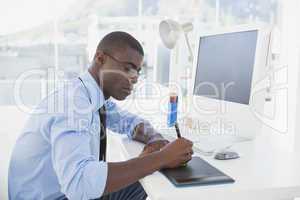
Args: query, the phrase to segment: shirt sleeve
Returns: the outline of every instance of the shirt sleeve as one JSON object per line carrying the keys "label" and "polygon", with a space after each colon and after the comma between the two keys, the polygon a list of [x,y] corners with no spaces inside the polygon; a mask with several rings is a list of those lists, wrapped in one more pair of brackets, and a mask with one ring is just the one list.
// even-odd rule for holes
{"label": "shirt sleeve", "polygon": [[107,128],[108,128],[112,131],[122,134],[126,134],[128,137],[132,139],[133,135],[133,131],[136,126],[141,123],[149,123],[148,121],[133,114],[125,110],[123,110],[113,102],[109,99],[106,103],[107,123]]}
{"label": "shirt sleeve", "polygon": [[[52,147],[52,160],[54,169],[61,187],[61,191],[70,199],[75,200],[80,199],[92,199],[99,198],[103,193],[105,188],[107,177],[107,163],[103,162],[99,162],[97,158],[92,154],[91,150],[90,141],[92,138],[91,134],[89,130],[91,126],[92,116],[92,112],[87,112],[87,111],[79,113],[75,106],[68,105],[67,112],[60,115],[58,114],[51,118],[51,134],[50,139]],[[80,105],[81,108],[87,106],[88,100],[79,97],[75,99],[77,105]]]}

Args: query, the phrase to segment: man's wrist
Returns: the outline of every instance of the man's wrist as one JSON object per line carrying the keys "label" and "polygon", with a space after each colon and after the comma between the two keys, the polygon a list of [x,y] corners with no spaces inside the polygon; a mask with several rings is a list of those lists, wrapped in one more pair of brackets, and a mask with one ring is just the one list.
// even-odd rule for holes
{"label": "man's wrist", "polygon": [[150,144],[154,142],[161,141],[168,141],[159,133],[156,133],[152,134],[149,138],[147,142],[147,144]]}
{"label": "man's wrist", "polygon": [[152,154],[156,154],[155,155],[157,159],[156,161],[159,165],[159,170],[163,169],[166,165],[166,159],[165,152],[163,151],[159,151]]}

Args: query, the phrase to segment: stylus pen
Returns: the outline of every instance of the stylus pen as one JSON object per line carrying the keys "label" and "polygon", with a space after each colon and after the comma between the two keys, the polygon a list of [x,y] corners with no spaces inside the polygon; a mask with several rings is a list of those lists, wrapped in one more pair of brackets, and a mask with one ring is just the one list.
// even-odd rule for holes
{"label": "stylus pen", "polygon": [[177,134],[177,138],[181,138],[180,130],[177,122],[175,124],[175,129]]}

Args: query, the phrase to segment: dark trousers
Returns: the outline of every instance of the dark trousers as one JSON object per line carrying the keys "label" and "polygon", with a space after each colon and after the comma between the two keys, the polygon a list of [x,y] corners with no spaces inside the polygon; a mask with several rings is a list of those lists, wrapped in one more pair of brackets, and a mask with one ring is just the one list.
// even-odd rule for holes
{"label": "dark trousers", "polygon": [[145,200],[147,197],[147,195],[143,188],[139,182],[137,182],[125,188],[118,191],[102,197],[101,196],[100,200]]}
{"label": "dark trousers", "polygon": [[[106,195],[95,200],[145,200],[147,197],[147,195],[143,188],[139,182],[137,182],[133,184],[116,192]],[[69,200],[65,197],[60,197],[62,198],[56,199],[57,200]]]}

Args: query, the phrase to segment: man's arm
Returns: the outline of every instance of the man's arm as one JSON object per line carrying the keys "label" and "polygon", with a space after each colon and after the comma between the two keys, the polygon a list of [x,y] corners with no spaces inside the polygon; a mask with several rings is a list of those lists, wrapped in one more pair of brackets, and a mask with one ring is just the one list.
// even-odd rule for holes
{"label": "man's arm", "polygon": [[[90,125],[92,120],[92,116],[91,112],[80,114],[74,107],[70,106],[67,113],[57,115],[51,119],[51,136],[49,139],[51,143],[51,156],[55,173],[61,186],[61,191],[70,199],[94,199],[106,194],[116,191],[129,185],[150,174],[159,169],[175,167],[191,159],[192,149],[192,143],[182,138],[168,145],[160,151],[135,158],[124,162],[110,163],[99,161],[91,152],[90,143],[92,134],[90,134]],[[77,104],[83,107],[89,107],[88,100],[77,97],[75,100]]]}
{"label": "man's arm", "polygon": [[104,194],[106,194],[117,191],[120,189],[125,187],[136,182],[140,179],[154,172],[163,168],[172,168],[177,167],[187,162],[191,159],[193,153],[192,148],[192,142],[189,141],[183,138],[180,138],[171,143],[167,144],[161,151],[158,151],[123,162],[115,163],[108,163],[108,175],[105,189]]}
{"label": "man's arm", "polygon": [[[127,161],[112,163],[99,162],[96,157],[91,154],[90,147],[91,134],[87,133],[88,127],[81,127],[68,126],[66,117],[57,117],[54,121],[51,133],[51,139],[53,166],[61,186],[61,191],[70,199],[93,199],[98,198],[103,195],[117,191],[162,168],[170,168],[179,166],[191,159],[192,153],[192,143],[184,138],[179,139],[165,146],[162,150],[147,154]],[[75,121],[78,122],[80,118],[76,117]],[[91,117],[87,116],[89,122]]]}

